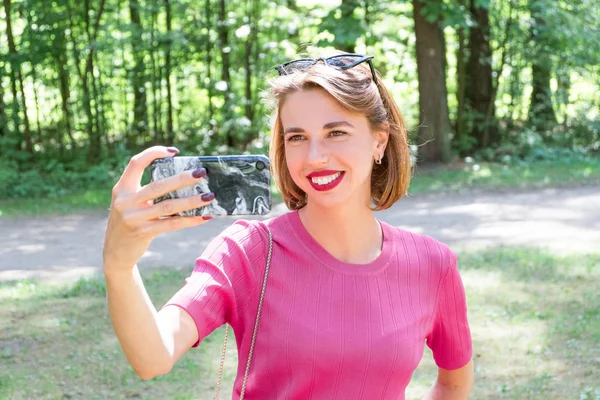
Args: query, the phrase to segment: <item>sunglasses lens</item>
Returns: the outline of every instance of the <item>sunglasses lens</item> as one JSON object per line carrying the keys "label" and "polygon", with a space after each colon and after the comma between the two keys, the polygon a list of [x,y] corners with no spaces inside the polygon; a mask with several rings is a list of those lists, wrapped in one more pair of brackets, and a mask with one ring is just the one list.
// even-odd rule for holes
{"label": "sunglasses lens", "polygon": [[293,73],[299,70],[302,70],[307,68],[314,64],[314,61],[308,60],[299,60],[295,61],[292,61],[292,62],[281,65],[278,69],[279,73],[284,75]]}
{"label": "sunglasses lens", "polygon": [[343,68],[354,64],[358,61],[364,58],[365,57],[360,56],[356,56],[340,55],[341,56],[337,56],[331,57],[327,59],[327,63],[331,65],[339,68]]}

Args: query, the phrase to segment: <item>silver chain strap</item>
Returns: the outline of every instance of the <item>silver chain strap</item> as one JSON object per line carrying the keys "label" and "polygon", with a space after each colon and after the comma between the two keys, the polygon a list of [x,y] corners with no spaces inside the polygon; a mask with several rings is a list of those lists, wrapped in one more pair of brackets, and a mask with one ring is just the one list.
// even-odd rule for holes
{"label": "silver chain strap", "polygon": [[[271,231],[267,228],[269,239],[269,246],[264,276],[257,312],[252,338],[247,361],[239,400],[243,400],[245,392],[252,359],[261,315],[265,292],[266,292],[267,280],[271,262],[272,251],[273,243]],[[228,335],[228,326],[226,323],[225,328],[224,342],[222,349],[221,360],[214,400],[218,400],[219,398],[220,391],[225,359]]]}

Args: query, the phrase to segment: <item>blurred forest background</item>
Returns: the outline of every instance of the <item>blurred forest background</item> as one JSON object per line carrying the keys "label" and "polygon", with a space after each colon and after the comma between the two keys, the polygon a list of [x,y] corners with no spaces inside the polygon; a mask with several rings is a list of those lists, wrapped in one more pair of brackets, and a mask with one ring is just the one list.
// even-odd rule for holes
{"label": "blurred forest background", "polygon": [[308,44],[376,56],[374,62],[404,113],[421,164],[446,163],[467,157],[484,161],[505,162],[597,156],[600,150],[600,9],[596,0],[416,0],[410,1],[354,0],[329,1],[293,0],[274,2],[255,0],[3,0],[0,9],[0,198],[57,196],[91,187],[111,187],[128,157],[151,144],[176,145],[185,154],[266,153],[268,145],[268,111],[260,96],[275,65],[293,58]]}

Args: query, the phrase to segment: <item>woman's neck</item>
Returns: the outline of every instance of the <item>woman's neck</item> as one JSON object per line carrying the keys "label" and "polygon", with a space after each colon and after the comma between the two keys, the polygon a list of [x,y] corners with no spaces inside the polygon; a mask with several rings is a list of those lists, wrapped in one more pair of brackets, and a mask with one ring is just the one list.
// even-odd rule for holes
{"label": "woman's neck", "polygon": [[355,264],[366,264],[375,260],[381,253],[383,237],[380,225],[369,208],[364,206],[359,207],[348,204],[343,207],[333,209],[329,208],[324,209],[310,203],[298,211],[301,222],[310,235],[326,250],[335,258],[343,262]]}

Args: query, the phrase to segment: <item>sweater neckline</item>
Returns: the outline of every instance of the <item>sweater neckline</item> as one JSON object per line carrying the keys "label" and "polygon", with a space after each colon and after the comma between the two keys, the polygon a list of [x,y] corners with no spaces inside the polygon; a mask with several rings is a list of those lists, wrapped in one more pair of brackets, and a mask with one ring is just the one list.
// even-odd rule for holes
{"label": "sweater neckline", "polygon": [[381,252],[377,258],[371,262],[366,264],[357,264],[344,262],[336,258],[332,255],[313,238],[304,226],[298,214],[298,209],[289,213],[289,221],[293,231],[304,247],[317,263],[323,265],[332,270],[346,274],[358,275],[369,274],[375,274],[384,270],[391,262],[392,256],[395,252],[395,243],[393,239],[393,227],[381,221],[377,220],[382,230],[383,240]]}

